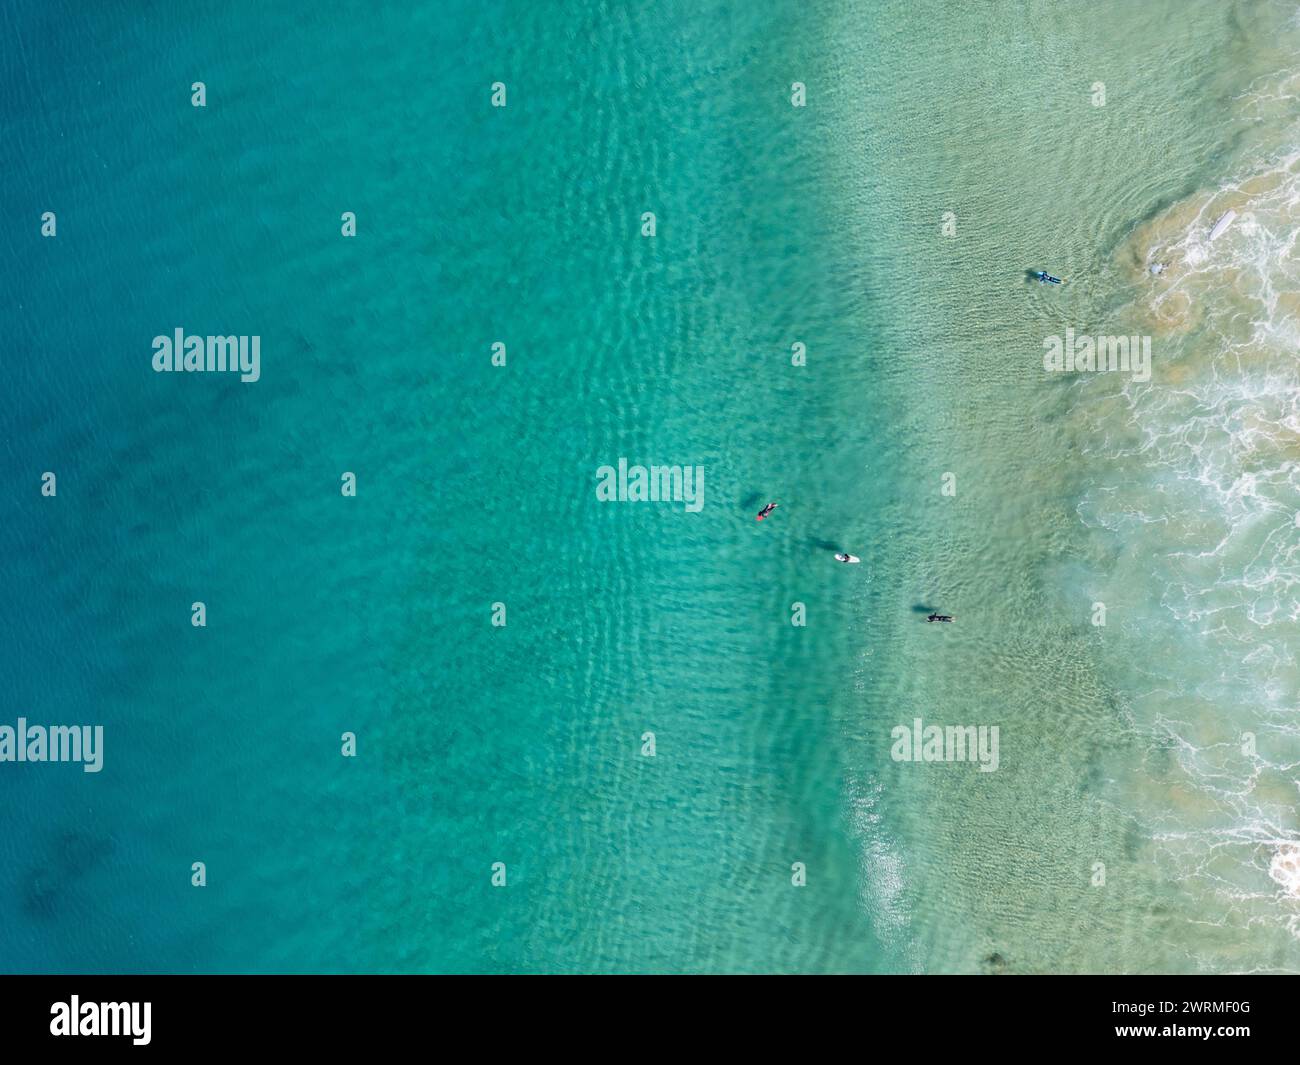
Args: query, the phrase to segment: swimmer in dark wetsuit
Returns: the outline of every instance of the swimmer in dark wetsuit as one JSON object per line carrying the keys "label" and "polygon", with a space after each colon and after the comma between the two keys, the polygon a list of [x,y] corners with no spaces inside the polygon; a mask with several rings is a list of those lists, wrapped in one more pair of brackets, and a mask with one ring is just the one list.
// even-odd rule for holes
{"label": "swimmer in dark wetsuit", "polygon": [[757,514],[756,519],[758,521],[764,520],[771,512],[777,508],[778,504],[775,502],[771,502],[764,506],[761,511]]}
{"label": "swimmer in dark wetsuit", "polygon": [[931,623],[938,622],[951,622],[954,620],[954,616],[950,615],[944,615],[937,613],[933,613],[926,618],[926,621]]}

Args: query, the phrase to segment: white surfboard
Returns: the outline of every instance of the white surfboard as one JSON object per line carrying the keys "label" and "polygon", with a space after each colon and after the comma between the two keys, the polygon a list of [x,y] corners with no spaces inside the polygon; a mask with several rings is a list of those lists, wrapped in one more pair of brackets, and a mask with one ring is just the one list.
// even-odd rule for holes
{"label": "white surfboard", "polygon": [[843,563],[858,563],[861,561],[858,557],[848,554],[841,554],[837,553],[835,556],[836,560]]}
{"label": "white surfboard", "polygon": [[1213,227],[1209,235],[1209,240],[1213,241],[1218,237],[1229,227],[1236,217],[1236,211],[1230,209],[1220,217]]}

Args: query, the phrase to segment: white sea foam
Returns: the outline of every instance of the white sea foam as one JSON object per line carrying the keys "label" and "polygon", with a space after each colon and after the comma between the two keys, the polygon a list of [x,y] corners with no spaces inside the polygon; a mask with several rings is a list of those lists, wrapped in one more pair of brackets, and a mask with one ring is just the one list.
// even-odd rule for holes
{"label": "white sea foam", "polygon": [[851,781],[848,801],[850,822],[859,847],[861,903],[870,916],[873,928],[890,950],[905,958],[911,970],[920,971],[919,954],[913,941],[908,905],[904,894],[905,870],[902,854],[888,832],[878,809],[884,785],[872,777],[865,781]]}
{"label": "white sea foam", "polygon": [[[1153,800],[1156,841],[1179,879],[1194,880],[1220,900],[1223,920],[1249,927],[1263,920],[1300,932],[1300,818],[1295,801],[1300,781],[1300,663],[1300,393],[1300,153],[1290,147],[1300,142],[1300,72],[1283,71],[1254,83],[1238,100],[1244,118],[1268,131],[1224,180],[1181,201],[1135,231],[1119,258],[1128,264],[1136,298],[1128,310],[1171,356],[1148,385],[1127,382],[1080,413],[1108,431],[1083,435],[1093,481],[1078,510],[1087,525],[1121,535],[1123,548],[1110,593],[1142,620],[1116,671],[1145,688],[1134,701],[1139,723],[1152,736]],[[1237,216],[1211,240],[1214,223],[1234,210]],[[1269,154],[1268,142],[1288,147]]]}
{"label": "white sea foam", "polygon": [[1300,843],[1285,841],[1279,844],[1271,859],[1269,871],[1270,875],[1283,889],[1289,896],[1300,899]]}

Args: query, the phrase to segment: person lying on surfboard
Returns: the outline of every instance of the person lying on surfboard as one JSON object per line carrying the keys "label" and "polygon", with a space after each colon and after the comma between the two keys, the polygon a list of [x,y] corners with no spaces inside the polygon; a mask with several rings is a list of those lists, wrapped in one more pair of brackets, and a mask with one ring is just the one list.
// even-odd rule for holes
{"label": "person lying on surfboard", "polygon": [[847,553],[836,553],[835,556],[836,561],[843,563],[856,563],[860,562],[860,558]]}
{"label": "person lying on surfboard", "polygon": [[764,520],[771,512],[777,508],[778,503],[774,502],[770,502],[763,507],[761,511],[757,514],[756,519],[758,522]]}

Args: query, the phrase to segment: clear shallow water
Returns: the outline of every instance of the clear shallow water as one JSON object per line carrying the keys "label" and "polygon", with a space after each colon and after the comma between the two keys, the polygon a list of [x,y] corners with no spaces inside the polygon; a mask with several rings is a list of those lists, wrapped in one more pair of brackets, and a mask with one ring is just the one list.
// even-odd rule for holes
{"label": "clear shallow water", "polygon": [[[1293,351],[1260,337],[1244,370],[1219,337],[1287,327],[1287,299],[1256,306],[1250,284],[1284,286],[1292,206],[1283,180],[1258,209],[1276,252],[1196,329],[1161,323],[1163,286],[1205,285],[1197,300],[1215,308],[1214,259],[1151,283],[1142,264],[1215,189],[1265,171],[1293,134],[1281,102],[1295,58],[1294,12],[1284,5],[1011,5],[980,15],[935,5],[574,8],[561,20],[523,5],[374,13],[360,4],[308,19],[226,4],[193,21],[83,14],[72,31],[45,5],[17,9],[0,101],[14,167],[4,173],[8,394],[4,400],[7,717],[102,720],[109,736],[104,773],[12,765],[0,778],[6,826],[0,859],[0,960],[11,970],[1056,971],[1298,968],[1294,901],[1268,869],[1296,826],[1292,585],[1285,508],[1294,509]],[[1154,387],[1044,375],[1042,337],[1111,327],[1156,334]],[[263,380],[251,385],[151,374],[149,339],[176,327],[263,335]],[[1232,369],[1237,382],[1195,402],[1278,433],[1218,439],[1216,485],[1256,470],[1256,494],[1200,493],[1186,439],[1149,458],[1188,418],[1169,374],[1205,389]],[[594,468],[619,457],[706,467],[705,510],[595,503]],[[890,762],[889,729],[912,718],[1002,727],[1000,770]],[[1191,558],[1262,513],[1267,518],[1209,572]],[[59,64],[37,63],[33,43],[52,32],[69,41]],[[1257,731],[1266,766],[1230,754],[1245,729]],[[1029,267],[1070,278],[1059,292],[1023,284]],[[918,606],[953,610],[958,626],[923,625]],[[59,238],[40,241],[35,219],[57,209]],[[43,469],[59,470],[58,501],[37,494]],[[338,734],[358,732],[360,758],[338,757]],[[358,238],[338,237],[340,211],[358,212]],[[188,626],[193,599],[209,603],[209,628]],[[509,84],[506,110],[486,106],[493,80]],[[769,496],[784,506],[762,527],[751,514]],[[187,105],[196,78],[210,86],[206,111]],[[341,471],[358,472],[357,499],[338,496]],[[208,862],[210,887],[188,886],[194,859]],[[832,564],[832,545],[863,556],[860,568]],[[809,107],[789,107],[793,80],[809,85]],[[490,887],[492,862],[507,862],[510,887]],[[637,234],[644,210],[659,219],[653,242]],[[508,367],[488,364],[494,340],[507,343]],[[506,629],[487,623],[496,600],[508,604]],[[809,366],[789,365],[793,342],[808,344]]]}

